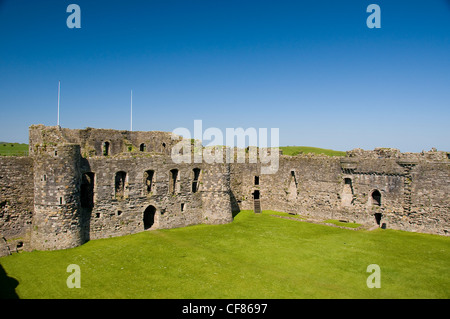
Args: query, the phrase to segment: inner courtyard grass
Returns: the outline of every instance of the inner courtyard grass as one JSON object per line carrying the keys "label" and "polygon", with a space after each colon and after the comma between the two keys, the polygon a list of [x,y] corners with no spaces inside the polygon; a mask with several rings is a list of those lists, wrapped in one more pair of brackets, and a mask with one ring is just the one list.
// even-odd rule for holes
{"label": "inner courtyard grass", "polygon": [[[261,214],[254,214],[249,211],[241,211],[232,223],[224,225],[200,225],[174,229],[149,231],[121,237],[91,241],[79,247],[65,250],[23,252],[0,258],[0,264],[6,274],[0,280],[0,294],[12,286],[1,283],[15,282],[14,289],[19,298],[239,298],[445,298],[450,298],[450,279],[447,272],[450,267],[450,238],[441,236],[380,229],[373,231],[359,230],[355,231],[271,216],[274,212],[265,211]],[[79,264],[81,273],[81,288],[68,289],[66,282],[69,275],[66,268],[71,264]],[[381,288],[367,288],[366,281],[368,276],[367,265],[379,264],[381,272]]]}
{"label": "inner courtyard grass", "polygon": [[361,226],[361,224],[355,223],[343,222],[336,220],[331,219],[323,221],[325,223],[330,223],[339,226],[347,227],[352,228],[357,228]]}

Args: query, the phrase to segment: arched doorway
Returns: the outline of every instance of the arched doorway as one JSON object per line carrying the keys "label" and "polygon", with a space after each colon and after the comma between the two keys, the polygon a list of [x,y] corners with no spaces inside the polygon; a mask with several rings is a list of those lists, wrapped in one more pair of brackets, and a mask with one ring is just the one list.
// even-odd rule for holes
{"label": "arched doorway", "polygon": [[150,229],[153,226],[155,219],[156,208],[154,206],[150,205],[145,210],[143,216],[144,230]]}

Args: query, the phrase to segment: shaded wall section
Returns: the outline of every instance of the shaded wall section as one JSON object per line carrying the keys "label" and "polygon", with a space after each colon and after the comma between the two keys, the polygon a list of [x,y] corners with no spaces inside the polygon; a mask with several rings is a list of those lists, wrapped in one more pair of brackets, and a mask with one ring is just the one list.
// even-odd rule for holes
{"label": "shaded wall section", "polygon": [[11,251],[18,249],[26,248],[29,238],[33,214],[34,196],[33,160],[29,157],[6,157],[0,156],[0,236],[5,238]]}

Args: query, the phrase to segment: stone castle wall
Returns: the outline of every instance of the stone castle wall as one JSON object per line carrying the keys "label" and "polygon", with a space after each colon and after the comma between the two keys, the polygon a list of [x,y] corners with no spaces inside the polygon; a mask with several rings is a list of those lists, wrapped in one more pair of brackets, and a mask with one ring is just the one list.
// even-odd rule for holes
{"label": "stone castle wall", "polygon": [[[390,228],[447,235],[450,230],[450,202],[448,194],[450,193],[450,161],[445,157],[439,156],[437,162],[428,154],[421,156],[390,158],[383,158],[372,151],[373,156],[355,157],[331,157],[307,155],[295,156],[281,156],[277,174],[261,175],[259,164],[236,164],[232,166],[231,182],[234,200],[232,202],[234,211],[241,209],[253,209],[254,192],[258,192],[262,209],[277,210],[305,216],[315,219],[338,219],[353,222],[386,226]],[[379,191],[380,199],[375,195]]]}
{"label": "stone castle wall", "polygon": [[49,147],[59,145],[63,143],[71,143],[80,145],[82,157],[105,156],[105,143],[108,144],[107,156],[112,156],[126,152],[137,151],[142,148],[148,153],[157,153],[169,155],[171,148],[182,138],[171,133],[155,131],[146,132],[136,131],[123,131],[108,129],[96,129],[92,128],[80,129],[69,129],[56,126],[32,125],[29,130],[29,144],[30,156],[36,153],[39,148]]}
{"label": "stone castle wall", "polygon": [[450,202],[450,162],[447,153],[434,151],[415,154],[401,153],[396,149],[354,150],[347,152],[347,157],[330,157],[323,155],[280,156],[278,171],[273,174],[262,174],[261,162],[230,163],[217,164],[199,163],[174,163],[170,154],[172,148],[181,138],[165,132],[135,132],[95,129],[74,130],[36,125],[30,127],[30,157],[0,157],[0,236],[6,238],[10,251],[18,248],[51,250],[75,247],[91,239],[119,236],[154,229],[181,227],[198,224],[219,224],[232,222],[232,212],[254,208],[254,198],[259,198],[262,209],[283,211],[319,220],[336,219],[406,230],[448,235]]}
{"label": "stone castle wall", "polygon": [[24,242],[28,242],[31,228],[34,206],[33,158],[28,157],[2,157],[0,159],[0,239],[4,238],[8,243],[10,250],[14,251],[23,247]]}
{"label": "stone castle wall", "polygon": [[[205,218],[204,206],[208,199],[208,194],[214,186],[210,183],[219,183],[215,187],[224,188],[223,181],[211,181],[211,177],[215,175],[210,167],[204,167],[198,164],[173,164],[169,156],[161,155],[133,158],[125,156],[105,159],[96,158],[87,160],[82,173],[94,172],[94,200],[95,204],[91,211],[87,212],[90,217],[88,234],[90,239],[118,236],[143,231],[146,227],[143,221],[143,213],[150,205],[155,208],[154,222],[149,229],[156,229],[180,227],[211,222],[210,218]],[[117,195],[116,188],[116,172],[126,172],[123,195]],[[217,203],[216,212],[212,217],[222,212],[226,215],[231,216],[231,212],[226,203]],[[193,191],[194,175],[194,169],[200,170],[200,175],[196,183],[197,189]],[[150,190],[147,182],[149,171],[153,172]],[[174,182],[172,174],[173,169],[178,173]]]}
{"label": "stone castle wall", "polygon": [[[30,127],[30,153],[34,157],[35,193],[35,215],[31,247],[38,249],[63,249],[77,246],[91,239],[119,236],[154,229],[181,227],[203,223],[219,224],[232,221],[230,201],[229,174],[228,164],[214,165],[174,163],[170,155],[171,149],[181,138],[165,132],[132,132],[95,129],[73,130],[38,125]],[[72,154],[66,151],[74,147]],[[105,152],[105,142],[109,144]]]}

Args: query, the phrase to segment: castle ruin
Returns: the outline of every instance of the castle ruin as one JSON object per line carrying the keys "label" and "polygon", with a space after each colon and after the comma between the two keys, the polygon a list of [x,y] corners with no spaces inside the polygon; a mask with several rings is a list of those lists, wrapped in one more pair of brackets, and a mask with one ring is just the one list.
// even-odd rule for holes
{"label": "castle ruin", "polygon": [[271,174],[261,174],[261,163],[174,163],[171,156],[172,147],[182,139],[167,132],[142,132],[101,129],[69,129],[56,126],[33,125],[29,129],[29,157],[0,157],[0,256],[19,249],[30,250],[52,250],[76,247],[92,239],[120,236],[148,230],[181,227],[199,224],[224,224],[232,221],[234,212],[250,209],[260,213],[260,209],[282,211],[318,219],[335,219],[410,231],[447,235],[450,229],[450,161],[448,153],[434,150],[420,153],[402,153],[395,149],[378,148],[373,151],[351,150],[343,157],[308,154],[293,156],[280,155],[278,172]]}

